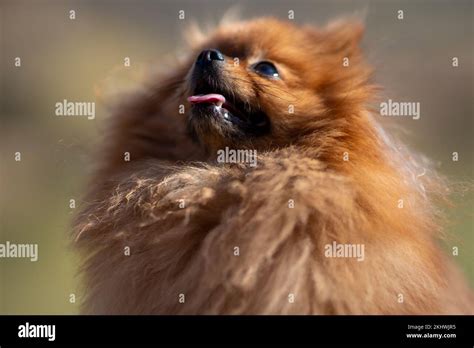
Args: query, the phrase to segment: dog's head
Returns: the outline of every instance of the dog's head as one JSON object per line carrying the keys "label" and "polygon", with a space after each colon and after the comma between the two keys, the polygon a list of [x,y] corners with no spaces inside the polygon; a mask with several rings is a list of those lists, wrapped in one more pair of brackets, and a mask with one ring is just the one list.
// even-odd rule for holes
{"label": "dog's head", "polygon": [[343,117],[344,112],[356,112],[367,99],[366,83],[370,72],[361,61],[358,46],[363,31],[360,23],[344,21],[334,23],[325,28],[302,27],[274,19],[259,19],[253,21],[221,26],[195,48],[188,71],[186,82],[187,97],[191,110],[188,116],[190,129],[197,139],[209,149],[213,150],[227,146],[266,149],[288,146],[327,126],[327,120]]}

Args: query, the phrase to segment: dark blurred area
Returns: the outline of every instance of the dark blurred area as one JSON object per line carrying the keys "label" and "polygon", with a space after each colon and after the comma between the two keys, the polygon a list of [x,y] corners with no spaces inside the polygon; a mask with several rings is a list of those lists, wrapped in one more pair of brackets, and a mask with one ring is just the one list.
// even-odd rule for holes
{"label": "dark blurred area", "polygon": [[[295,22],[322,26],[331,20],[347,15],[356,15],[367,23],[363,47],[367,58],[374,67],[376,82],[383,87],[381,99],[421,102],[421,119],[389,118],[382,120],[388,131],[414,150],[427,156],[458,190],[452,197],[455,206],[445,212],[449,217],[448,230],[454,237],[446,242],[446,249],[449,253],[454,245],[459,248],[458,262],[474,285],[474,262],[472,256],[474,244],[473,194],[466,187],[471,186],[473,175],[473,1],[279,1],[237,1],[104,0],[58,1],[1,0],[1,60],[0,179],[0,242],[39,243],[39,260],[35,262],[19,259],[0,259],[0,314],[46,314],[77,313],[80,300],[80,285],[76,275],[78,262],[69,245],[70,222],[75,210],[70,207],[70,199],[75,199],[78,206],[92,167],[91,157],[103,132],[103,121],[107,116],[105,108],[99,103],[103,85],[113,85],[118,89],[126,89],[151,65],[170,59],[184,47],[182,31],[193,20],[205,26],[218,23],[226,12],[237,3],[243,20],[266,15],[288,19],[288,11],[294,10]],[[85,117],[56,117],[55,104],[64,100],[97,102],[95,119],[89,120]],[[452,57],[459,57],[459,67],[452,67]],[[452,161],[452,152],[459,152],[459,161]],[[15,152],[21,152],[21,162],[14,161]],[[403,20],[396,18],[399,10],[405,11]],[[124,66],[124,57],[130,57],[130,67]],[[185,10],[185,19],[179,19],[179,10]],[[76,294],[76,303],[71,303],[70,294]],[[15,66],[16,57],[21,58],[21,66]],[[75,11],[75,19],[70,19],[71,10]]]}

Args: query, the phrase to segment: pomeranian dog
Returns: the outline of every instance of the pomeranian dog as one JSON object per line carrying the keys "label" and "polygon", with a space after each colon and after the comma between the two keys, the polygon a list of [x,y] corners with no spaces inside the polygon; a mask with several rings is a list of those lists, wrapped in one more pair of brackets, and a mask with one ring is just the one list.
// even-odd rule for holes
{"label": "pomeranian dog", "polygon": [[372,117],[370,106],[377,93],[371,82],[371,70],[362,57],[360,45],[364,27],[357,21],[339,20],[323,28],[296,25],[269,17],[245,22],[221,24],[212,34],[187,33],[191,45],[189,57],[115,109],[108,125],[104,148],[99,151],[99,166],[75,223],[75,244],[83,259],[84,291],[83,313],[108,314],[437,314],[473,313],[473,295],[455,266],[438,244],[443,235],[440,214],[436,206],[446,193],[441,181],[412,155],[395,146]]}

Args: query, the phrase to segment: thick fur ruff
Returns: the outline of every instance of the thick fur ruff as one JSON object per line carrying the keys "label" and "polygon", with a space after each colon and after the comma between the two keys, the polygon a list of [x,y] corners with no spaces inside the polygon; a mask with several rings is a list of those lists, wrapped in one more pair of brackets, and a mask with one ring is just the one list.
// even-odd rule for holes
{"label": "thick fur ruff", "polygon": [[[459,273],[438,245],[443,229],[434,203],[445,194],[443,186],[431,171],[425,169],[423,176],[412,158],[391,144],[371,117],[367,104],[375,92],[369,83],[370,69],[362,62],[357,44],[362,32],[361,25],[345,22],[333,24],[323,30],[300,28],[270,18],[237,25],[242,42],[256,40],[270,50],[288,51],[290,70],[306,75],[310,85],[307,89],[296,80],[287,82],[299,101],[291,118],[281,111],[280,99],[260,101],[273,123],[274,133],[250,143],[259,150],[256,168],[243,164],[217,164],[212,154],[216,148],[227,145],[225,137],[197,132],[199,144],[193,143],[186,130],[186,116],[178,114],[177,105],[184,102],[187,91],[186,79],[193,58],[180,64],[170,75],[114,112],[98,169],[82,209],[75,222],[75,244],[84,261],[83,269],[85,298],[83,312],[101,314],[432,314],[473,313],[473,296]],[[353,258],[330,258],[325,255],[325,246],[334,242],[365,245],[365,259],[360,262]],[[293,41],[306,48],[307,59],[326,71],[312,77],[309,72],[314,67],[294,55]],[[197,49],[226,40],[236,34],[230,28],[222,27]],[[340,58],[350,56],[353,68],[343,70]],[[285,93],[268,86],[267,94],[285,97]],[[131,162],[123,162],[123,152],[131,152]],[[228,146],[252,147],[246,143],[237,144],[230,140]],[[404,207],[396,206],[402,198]]]}

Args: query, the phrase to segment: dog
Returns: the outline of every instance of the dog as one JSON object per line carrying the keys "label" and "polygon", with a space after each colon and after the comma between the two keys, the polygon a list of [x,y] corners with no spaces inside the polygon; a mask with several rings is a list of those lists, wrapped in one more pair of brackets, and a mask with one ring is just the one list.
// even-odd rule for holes
{"label": "dog", "polygon": [[446,196],[443,180],[416,160],[416,156],[395,146],[375,119],[371,104],[379,91],[372,81],[372,69],[363,58],[360,42],[365,28],[357,20],[341,19],[321,28],[297,25],[272,18],[261,18],[242,22],[224,23],[205,36],[193,29],[187,36],[191,44],[188,56],[113,111],[102,148],[98,152],[98,166],[74,225],[74,245],[81,257],[84,289],[83,313],[96,314],[450,314],[473,313],[473,295],[456,266],[438,245],[444,234],[438,205]]}

